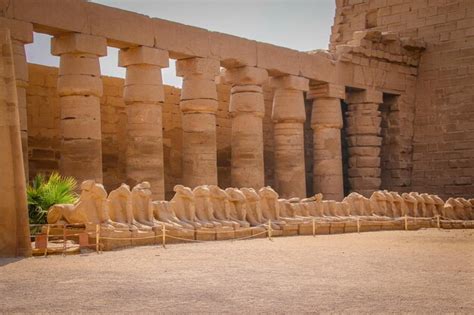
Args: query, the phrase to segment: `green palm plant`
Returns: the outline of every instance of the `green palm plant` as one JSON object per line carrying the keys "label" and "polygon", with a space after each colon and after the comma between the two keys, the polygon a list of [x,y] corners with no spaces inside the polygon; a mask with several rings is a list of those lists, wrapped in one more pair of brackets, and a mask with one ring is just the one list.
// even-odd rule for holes
{"label": "green palm plant", "polygon": [[49,208],[54,204],[69,203],[74,203],[77,199],[77,195],[74,191],[77,185],[76,180],[72,177],[65,177],[60,175],[56,172],[53,172],[48,178],[42,174],[37,174],[27,189],[27,195],[30,224],[47,224],[47,213]]}

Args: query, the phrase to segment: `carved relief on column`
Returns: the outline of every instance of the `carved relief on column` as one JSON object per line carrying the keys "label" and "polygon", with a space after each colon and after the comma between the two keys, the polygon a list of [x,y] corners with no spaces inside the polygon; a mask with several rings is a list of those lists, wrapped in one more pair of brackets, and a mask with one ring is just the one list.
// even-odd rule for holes
{"label": "carved relief on column", "polygon": [[282,198],[290,198],[295,197],[306,198],[306,183],[304,149],[304,122],[306,118],[304,99],[303,91],[308,91],[308,79],[290,75],[271,78],[270,85],[275,89],[273,101],[272,116],[274,123],[274,139],[275,179],[275,189]]}
{"label": "carved relief on column", "polygon": [[180,104],[182,115],[183,137],[183,185],[193,188],[200,185],[217,185],[217,160],[216,137],[216,119],[215,115],[218,105],[215,78],[219,73],[220,69],[220,64],[218,60],[194,57],[196,58],[183,59],[176,61],[176,69],[177,75],[183,77],[183,81]]}
{"label": "carved relief on column", "polygon": [[381,181],[380,157],[382,140],[381,133],[381,114],[379,110],[379,106],[383,101],[383,93],[375,90],[365,90],[363,91],[353,91],[347,94],[348,111],[346,119],[347,123],[346,133],[348,136],[349,156],[349,180],[351,187],[351,191],[355,191],[369,198],[373,191],[380,189]]}
{"label": "carved relief on column", "polygon": [[342,160],[341,137],[341,129],[343,126],[343,120],[341,108],[341,100],[345,95],[345,91],[344,86],[341,86],[325,83],[311,86],[306,98],[313,100],[311,123],[313,131],[313,187],[314,193],[322,193],[325,199],[340,201],[344,198]]}
{"label": "carved relief on column", "polygon": [[241,67],[228,69],[225,73],[225,80],[232,85],[229,110],[232,116],[231,163],[231,183],[233,187],[246,187],[258,189],[264,186],[263,134],[262,120],[264,116],[265,109],[262,85],[268,80],[268,74],[266,70],[254,67],[245,66]]}
{"label": "carved relief on column", "polygon": [[76,33],[70,33],[52,38],[52,54],[60,57],[60,62],[58,82],[58,93],[60,97],[61,141],[61,147],[60,170],[62,175],[75,177],[79,183],[90,178],[101,183],[103,178],[102,167],[101,121],[100,114],[100,98],[103,92],[99,61],[99,57],[107,55],[107,47],[106,38]]}
{"label": "carved relief on column", "polygon": [[126,76],[123,93],[127,116],[126,131],[127,136],[125,158],[126,180],[129,185],[133,186],[141,182],[146,181],[150,183],[153,199],[164,199],[164,172],[163,149],[162,108],[164,100],[164,91],[163,87],[161,69],[169,66],[169,55],[167,51],[141,46],[119,50],[119,66],[126,67]]}

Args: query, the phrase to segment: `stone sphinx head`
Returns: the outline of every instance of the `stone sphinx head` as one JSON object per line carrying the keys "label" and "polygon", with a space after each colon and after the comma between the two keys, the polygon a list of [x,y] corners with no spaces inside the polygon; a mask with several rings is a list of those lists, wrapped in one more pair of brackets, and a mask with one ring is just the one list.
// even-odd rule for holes
{"label": "stone sphinx head", "polygon": [[269,186],[265,186],[267,187],[263,187],[259,190],[259,194],[261,198],[269,199],[273,199],[278,200],[279,196],[277,192],[271,187]]}
{"label": "stone sphinx head", "polygon": [[150,190],[151,186],[149,182],[145,181],[144,181],[140,183],[139,183],[133,187],[135,188],[143,190]]}
{"label": "stone sphinx head", "polygon": [[356,192],[352,192],[345,198],[353,200],[359,200],[364,199],[367,198],[362,195]]}
{"label": "stone sphinx head", "polygon": [[239,189],[230,187],[228,188],[226,188],[225,191],[230,201],[235,202],[245,202],[246,200],[245,196]]}
{"label": "stone sphinx head", "polygon": [[81,183],[80,187],[82,191],[92,191],[93,188],[95,184],[95,181],[93,180],[86,180]]}
{"label": "stone sphinx head", "polygon": [[323,195],[322,193],[318,193],[313,196],[315,202],[321,202],[323,199]]}
{"label": "stone sphinx head", "polygon": [[393,196],[389,191],[385,190],[384,189],[383,193],[385,197],[388,202],[393,203],[395,200]]}
{"label": "stone sphinx head", "polygon": [[245,196],[239,189],[230,187],[225,189],[226,194],[227,193],[229,200],[231,204],[230,207],[230,211],[231,215],[239,220],[245,221],[247,210],[246,204],[246,200]]}
{"label": "stone sphinx head", "polygon": [[173,189],[175,192],[176,193],[175,198],[176,196],[176,195],[182,198],[189,199],[191,199],[191,201],[194,197],[193,191],[188,187],[183,186],[178,184],[179,185],[175,185]]}
{"label": "stone sphinx head", "polygon": [[124,183],[122,183],[120,187],[115,190],[118,194],[123,195],[129,195],[131,193],[130,186]]}
{"label": "stone sphinx head", "polygon": [[372,194],[370,199],[373,199],[379,202],[380,201],[384,202],[387,201],[387,198],[384,192],[382,191],[374,191]]}
{"label": "stone sphinx head", "polygon": [[208,187],[210,195],[211,198],[215,199],[226,200],[228,197],[227,193],[222,189],[219,187],[215,185],[209,185]]}
{"label": "stone sphinx head", "polygon": [[210,196],[210,189],[205,185],[195,187],[192,191],[193,195],[196,199],[198,197],[202,197],[206,198]]}
{"label": "stone sphinx head", "polygon": [[415,197],[410,194],[406,193],[402,193],[402,197],[406,203],[411,204],[415,204],[417,203],[417,199]]}
{"label": "stone sphinx head", "polygon": [[240,190],[244,195],[248,202],[256,202],[260,200],[260,197],[256,190],[253,188],[241,188]]}

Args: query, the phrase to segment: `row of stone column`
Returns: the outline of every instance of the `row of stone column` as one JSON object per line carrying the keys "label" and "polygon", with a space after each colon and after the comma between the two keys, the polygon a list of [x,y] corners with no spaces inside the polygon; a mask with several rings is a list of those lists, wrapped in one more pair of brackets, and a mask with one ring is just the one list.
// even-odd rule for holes
{"label": "row of stone column", "polygon": [[[309,87],[309,80],[297,76],[285,75],[271,78],[269,83],[274,89],[272,117],[274,124],[275,189],[284,197],[306,197],[306,180],[304,154],[304,123],[306,118],[304,92],[309,90],[306,97],[313,100],[311,123],[313,131],[313,191],[322,192],[328,199],[340,200],[344,197],[341,145],[341,129],[343,125],[341,102],[345,97],[344,87],[325,83]],[[61,111],[62,152],[60,162],[61,174],[75,176],[79,181],[86,179],[102,180],[100,101],[102,86],[100,75],[99,57],[107,55],[106,38],[74,33],[54,37],[52,43],[52,53],[60,57],[58,85]],[[126,179],[132,185],[145,180],[150,182],[155,198],[164,199],[164,181],[162,115],[164,96],[161,69],[169,66],[169,52],[149,47],[130,47],[119,51],[119,66],[127,68],[123,95],[126,106],[127,118]],[[177,75],[183,77],[180,106],[182,113],[183,139],[183,184],[190,187],[206,184],[217,184],[216,113],[218,105],[215,78],[220,72],[219,60],[194,57],[178,60],[176,64]],[[265,108],[262,86],[268,81],[267,70],[244,66],[225,70],[224,80],[232,85],[229,110],[232,121],[231,186],[248,187],[260,188],[264,186],[263,127]],[[365,192],[380,188],[380,114],[377,107],[381,100],[381,93],[350,93],[347,117],[350,152],[349,179],[354,190]]]}

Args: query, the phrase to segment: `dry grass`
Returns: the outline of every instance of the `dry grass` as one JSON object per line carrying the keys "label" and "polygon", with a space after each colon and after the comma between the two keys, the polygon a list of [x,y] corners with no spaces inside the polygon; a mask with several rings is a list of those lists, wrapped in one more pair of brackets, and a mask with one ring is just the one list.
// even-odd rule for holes
{"label": "dry grass", "polygon": [[213,242],[209,243],[172,245],[166,250],[159,247],[141,247],[106,253],[64,257],[33,258],[20,260],[0,260],[0,312],[62,312],[87,311],[111,313],[116,312],[158,311],[177,312],[292,312],[314,311],[327,312],[453,312],[474,313],[473,282],[474,260],[474,230],[441,230],[431,229],[411,232],[402,231],[336,235],[277,238],[272,242],[262,239],[233,242]]}

